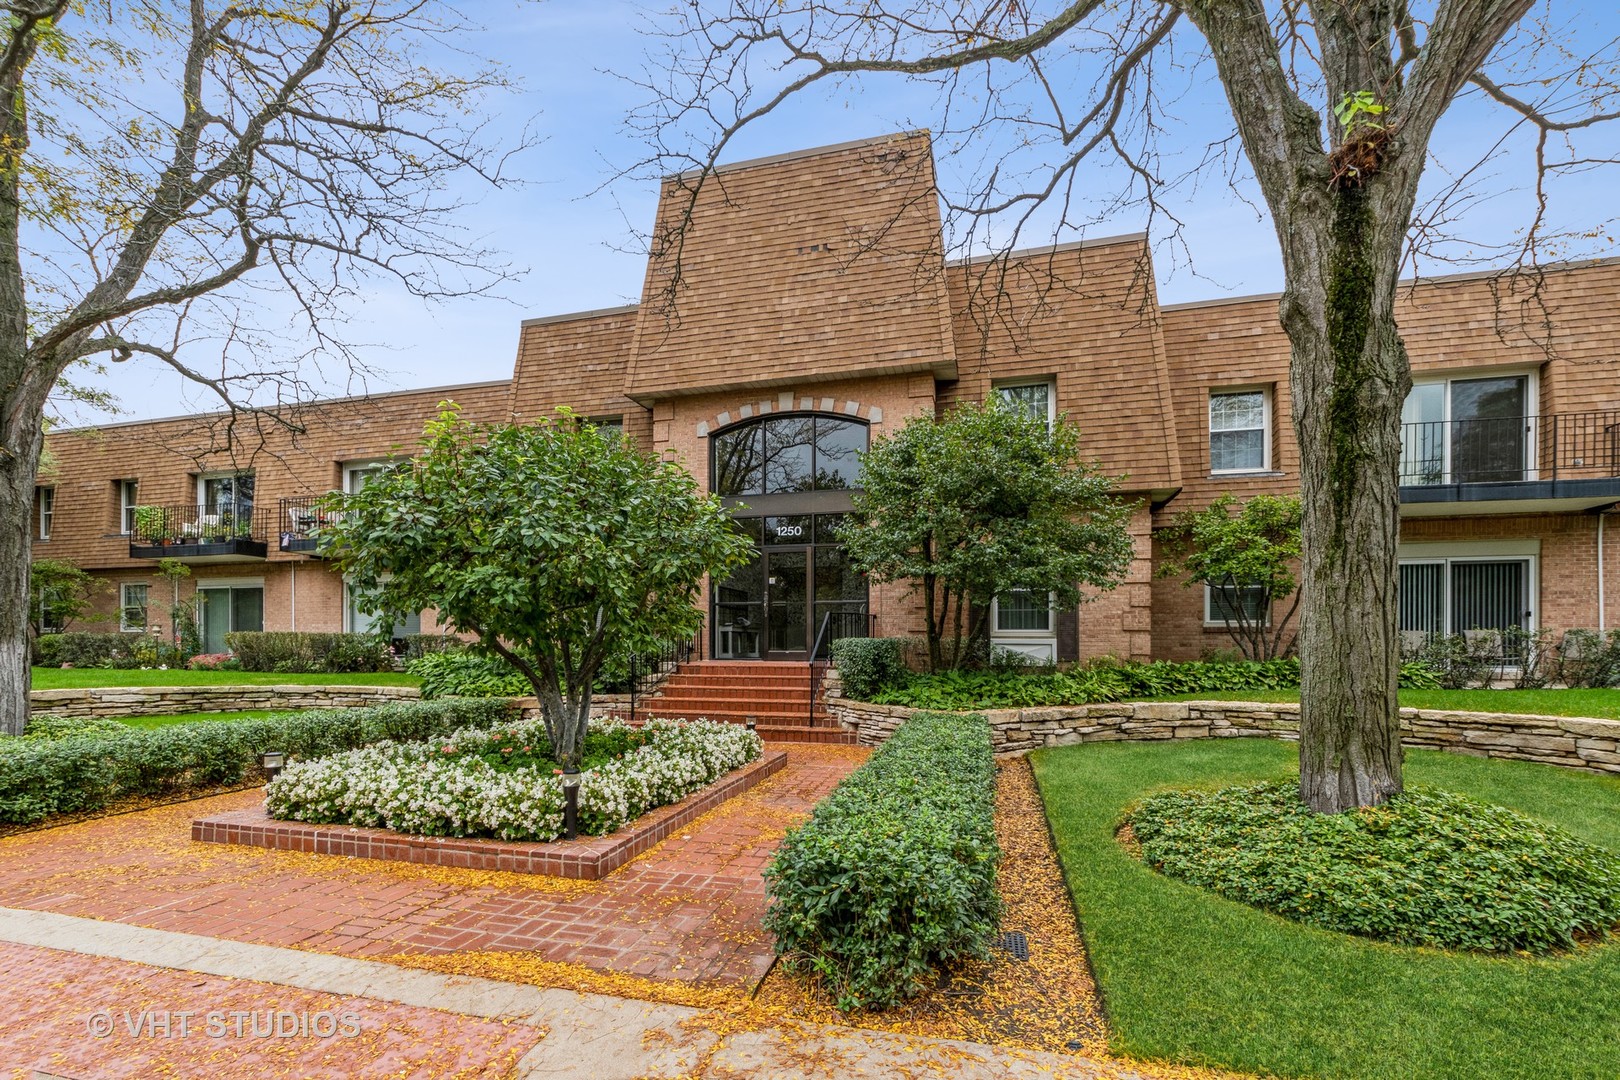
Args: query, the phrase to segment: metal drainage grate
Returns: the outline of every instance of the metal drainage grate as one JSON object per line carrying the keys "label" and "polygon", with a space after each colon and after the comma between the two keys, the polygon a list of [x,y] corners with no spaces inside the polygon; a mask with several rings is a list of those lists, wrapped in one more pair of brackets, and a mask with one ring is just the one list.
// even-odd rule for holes
{"label": "metal drainage grate", "polygon": [[1009,931],[999,934],[995,942],[995,946],[1009,953],[1014,958],[1021,961],[1027,961],[1029,957],[1029,949],[1028,940],[1025,933],[1021,931]]}

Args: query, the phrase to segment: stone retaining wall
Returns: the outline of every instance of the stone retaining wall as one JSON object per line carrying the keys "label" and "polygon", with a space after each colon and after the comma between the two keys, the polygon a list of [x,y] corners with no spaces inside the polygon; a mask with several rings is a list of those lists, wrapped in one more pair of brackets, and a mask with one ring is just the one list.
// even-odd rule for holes
{"label": "stone retaining wall", "polygon": [[[1299,705],[1212,701],[1107,703],[1103,704],[980,711],[989,718],[995,750],[1000,755],[1020,755],[1037,748],[1087,742],[1161,740],[1221,737],[1266,737],[1297,740],[1299,725]],[[1620,720],[1482,713],[1402,708],[1403,743],[1409,747],[1439,749],[1482,756],[1533,761],[1596,772],[1620,773]],[[916,709],[869,704],[835,696],[825,699],[830,713],[864,745],[876,745],[887,739]]]}
{"label": "stone retaining wall", "polygon": [[202,712],[277,711],[368,706],[395,701],[420,699],[419,689],[407,686],[290,685],[180,686],[149,686],[36,690],[30,694],[32,713],[73,717],[130,717],[171,715]]}

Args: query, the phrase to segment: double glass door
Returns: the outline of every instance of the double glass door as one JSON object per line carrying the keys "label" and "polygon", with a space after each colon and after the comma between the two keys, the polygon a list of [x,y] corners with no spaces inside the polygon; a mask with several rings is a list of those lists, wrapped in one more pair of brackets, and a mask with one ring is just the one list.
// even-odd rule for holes
{"label": "double glass door", "polygon": [[[767,525],[758,531],[762,542],[753,559],[714,586],[712,602],[712,656],[717,659],[807,660],[823,621],[829,621],[831,636],[842,636],[849,615],[866,611],[867,585],[865,577],[849,567],[842,544],[822,542],[785,544],[781,540],[816,538],[808,514],[801,519],[766,518]],[[830,539],[830,523],[822,528],[821,539]]]}

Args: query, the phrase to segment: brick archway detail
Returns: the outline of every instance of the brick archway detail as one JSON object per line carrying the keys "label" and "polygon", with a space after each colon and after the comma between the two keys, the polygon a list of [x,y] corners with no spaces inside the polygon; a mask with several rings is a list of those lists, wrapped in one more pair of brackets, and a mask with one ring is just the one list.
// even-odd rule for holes
{"label": "brick archway detail", "polygon": [[695,433],[700,438],[706,438],[710,433],[744,421],[778,413],[809,412],[851,417],[871,423],[881,423],[884,417],[881,407],[839,397],[801,391],[783,390],[774,397],[739,404],[695,425]]}

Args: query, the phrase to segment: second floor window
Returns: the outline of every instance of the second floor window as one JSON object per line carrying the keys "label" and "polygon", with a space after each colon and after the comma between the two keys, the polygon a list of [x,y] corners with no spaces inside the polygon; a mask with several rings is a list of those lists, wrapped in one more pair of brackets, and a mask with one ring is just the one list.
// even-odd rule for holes
{"label": "second floor window", "polygon": [[1053,424],[1055,412],[1055,395],[1053,382],[1048,380],[995,386],[994,392],[1008,408],[1045,422],[1049,429]]}
{"label": "second floor window", "polygon": [[37,535],[39,540],[50,540],[54,513],[54,487],[36,487],[36,513],[38,528]]}
{"label": "second floor window", "polygon": [[1269,469],[1269,398],[1263,389],[1211,393],[1209,409],[1209,431],[1211,471],[1217,473],[1265,471]]}
{"label": "second floor window", "polygon": [[117,481],[119,497],[119,527],[121,534],[133,534],[135,510],[138,505],[138,481],[131,479]]}
{"label": "second floor window", "polygon": [[199,483],[199,495],[206,514],[230,514],[240,517],[251,516],[253,508],[255,479],[252,472],[201,477]]}

